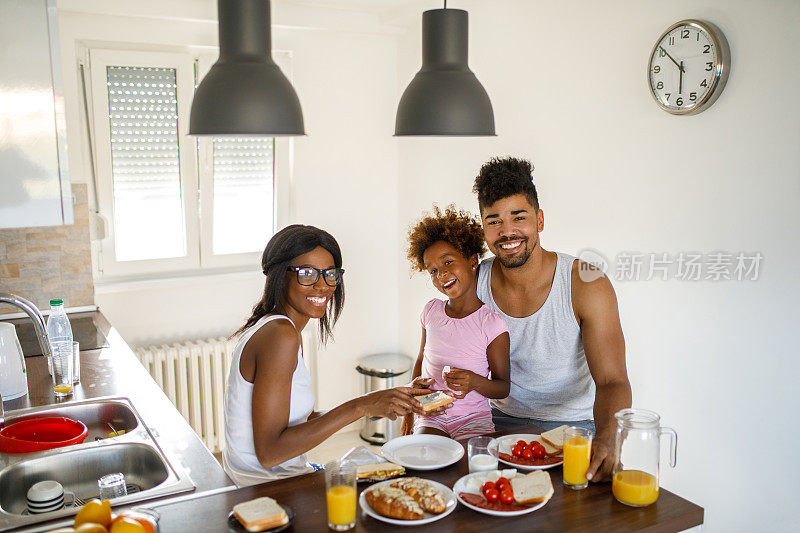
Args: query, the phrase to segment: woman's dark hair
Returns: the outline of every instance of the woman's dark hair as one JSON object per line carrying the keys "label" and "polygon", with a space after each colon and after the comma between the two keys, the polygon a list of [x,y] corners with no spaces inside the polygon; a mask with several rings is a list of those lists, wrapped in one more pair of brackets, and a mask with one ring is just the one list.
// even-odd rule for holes
{"label": "woman's dark hair", "polygon": [[434,204],[432,215],[422,217],[408,233],[409,246],[407,252],[407,256],[413,267],[420,271],[424,271],[425,267],[423,257],[425,252],[430,246],[439,241],[447,242],[467,259],[476,254],[479,259],[486,250],[483,230],[481,224],[472,215],[465,211],[456,209],[452,203],[443,212]]}
{"label": "woman's dark hair", "polygon": [[[314,226],[295,224],[282,229],[271,238],[263,252],[261,262],[262,270],[266,277],[264,292],[262,298],[255,306],[250,317],[234,335],[239,334],[256,323],[262,317],[270,313],[280,312],[280,308],[286,288],[287,269],[295,258],[320,246],[333,256],[335,268],[342,268],[342,257],[340,248],[334,237],[327,232]],[[344,281],[336,286],[325,315],[319,320],[319,331],[320,339],[323,344],[332,336],[331,329],[338,319],[344,304]]]}
{"label": "woman's dark hair", "polygon": [[478,175],[475,179],[473,190],[478,195],[479,209],[482,210],[500,200],[516,194],[525,194],[529,203],[538,211],[539,207],[537,191],[532,179],[533,166],[529,161],[512,157],[500,158],[495,157],[481,167]]}

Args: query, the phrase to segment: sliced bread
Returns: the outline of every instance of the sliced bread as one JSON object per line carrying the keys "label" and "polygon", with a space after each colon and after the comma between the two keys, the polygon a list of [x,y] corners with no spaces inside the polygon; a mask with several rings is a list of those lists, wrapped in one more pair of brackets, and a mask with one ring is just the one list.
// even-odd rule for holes
{"label": "sliced bread", "polygon": [[559,448],[553,445],[546,441],[539,435],[536,440],[544,446],[546,455],[549,456],[554,456],[563,452],[563,448]]}
{"label": "sliced bread", "polygon": [[387,478],[401,475],[405,473],[405,467],[389,462],[384,462],[365,465],[359,465],[357,468],[357,479],[368,479]]}
{"label": "sliced bread", "polygon": [[442,391],[435,391],[435,392],[422,396],[417,396],[415,399],[420,402],[421,405],[424,412],[428,412],[453,402],[454,398]]}
{"label": "sliced bread", "polygon": [[250,532],[259,532],[288,523],[288,517],[285,511],[274,499],[267,497],[261,497],[256,499],[248,501],[238,504],[233,507],[233,513],[242,525]]}
{"label": "sliced bread", "polygon": [[558,427],[551,430],[545,432],[541,434],[541,438],[546,442],[556,448],[563,449],[564,439],[564,434],[565,430],[570,426],[566,425],[563,425]]}
{"label": "sliced bread", "polygon": [[549,472],[542,470],[536,470],[524,476],[518,476],[510,479],[510,482],[515,501],[520,504],[537,504],[549,500],[554,492]]}

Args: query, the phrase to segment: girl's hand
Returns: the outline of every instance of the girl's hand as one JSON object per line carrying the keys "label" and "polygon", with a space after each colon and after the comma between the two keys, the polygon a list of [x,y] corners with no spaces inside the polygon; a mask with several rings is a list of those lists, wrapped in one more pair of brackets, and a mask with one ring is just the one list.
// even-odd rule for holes
{"label": "girl's hand", "polygon": [[410,413],[422,413],[421,406],[414,396],[427,394],[429,390],[407,387],[399,387],[390,389],[374,392],[361,397],[360,407],[364,416],[385,417],[394,420],[399,416],[404,416]]}
{"label": "girl's hand", "polygon": [[404,416],[404,418],[401,427],[401,436],[409,435],[413,433],[414,418],[414,414],[408,414]]}
{"label": "girl's hand", "polygon": [[454,398],[461,399],[465,397],[469,391],[475,390],[475,386],[481,377],[471,371],[457,368],[451,368],[450,372],[443,374],[446,383],[453,392]]}

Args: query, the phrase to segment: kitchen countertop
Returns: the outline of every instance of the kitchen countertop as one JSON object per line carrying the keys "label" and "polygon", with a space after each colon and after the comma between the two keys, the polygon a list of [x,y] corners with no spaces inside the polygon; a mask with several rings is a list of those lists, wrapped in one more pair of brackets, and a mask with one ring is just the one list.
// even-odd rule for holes
{"label": "kitchen countertop", "polygon": [[[7,418],[13,415],[13,410],[107,396],[124,396],[129,397],[169,460],[183,468],[196,486],[194,494],[232,486],[232,482],[224,472],[218,462],[140,363],[128,345],[100,311],[70,315],[78,317],[90,316],[108,340],[108,348],[81,352],[81,383],[75,386],[73,394],[61,402],[57,402],[53,394],[45,357],[26,357],[29,391],[27,396],[3,403]],[[137,503],[148,506],[152,501]],[[27,319],[9,321],[16,323]]]}

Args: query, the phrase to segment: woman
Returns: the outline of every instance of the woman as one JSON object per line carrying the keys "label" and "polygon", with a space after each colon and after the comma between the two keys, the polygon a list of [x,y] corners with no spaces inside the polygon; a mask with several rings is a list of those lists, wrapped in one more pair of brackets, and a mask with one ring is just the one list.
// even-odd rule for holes
{"label": "woman", "polygon": [[404,387],[375,392],[349,401],[323,414],[313,412],[315,398],[311,389],[312,381],[303,361],[300,333],[311,318],[319,319],[320,336],[323,343],[327,341],[344,304],[343,268],[340,247],[329,233],[312,226],[291,225],[278,232],[268,243],[261,261],[266,280],[263,296],[250,317],[237,333],[241,334],[233,354],[225,398],[225,431],[226,445],[223,451],[223,468],[239,487],[275,479],[314,471],[303,454],[340,429],[364,416],[388,417],[392,419],[422,410],[413,396],[430,392],[424,389]]}

